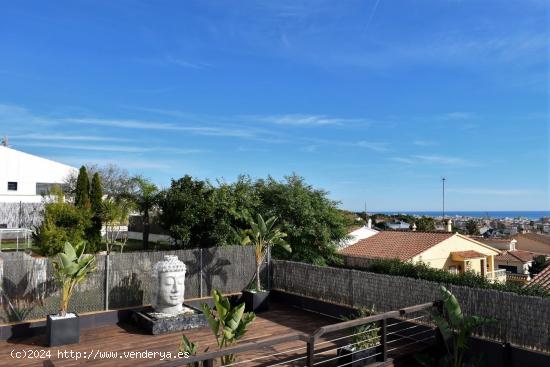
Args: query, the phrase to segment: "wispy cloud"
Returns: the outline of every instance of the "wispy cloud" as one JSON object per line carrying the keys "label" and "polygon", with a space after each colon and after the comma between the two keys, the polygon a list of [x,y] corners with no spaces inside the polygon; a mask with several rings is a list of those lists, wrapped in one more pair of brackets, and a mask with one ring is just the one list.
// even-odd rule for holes
{"label": "wispy cloud", "polygon": [[161,152],[179,154],[193,154],[206,152],[205,150],[197,149],[184,149],[165,147],[146,147],[134,146],[112,145],[103,145],[71,144],[57,143],[35,142],[21,142],[16,145],[18,146],[37,147],[72,150],[80,150],[102,152],[111,152],[134,153]]}
{"label": "wispy cloud", "polygon": [[462,193],[460,194],[477,195],[500,196],[532,196],[544,194],[540,190],[522,189],[504,189],[482,188],[448,188],[447,192]]}
{"label": "wispy cloud", "polygon": [[437,142],[429,140],[414,140],[413,143],[413,145],[425,147],[430,146],[434,146],[438,144]]}
{"label": "wispy cloud", "polygon": [[247,118],[259,121],[283,125],[307,126],[308,125],[314,126],[331,125],[344,125],[352,123],[369,123],[364,119],[357,119],[349,118],[333,117],[322,115],[294,114],[287,114],[285,115],[266,115],[247,116]]}
{"label": "wispy cloud", "polygon": [[455,166],[475,166],[479,165],[475,162],[470,161],[463,158],[451,156],[433,155],[413,155],[408,157],[390,157],[389,160],[397,162],[411,165],[416,164],[433,164]]}
{"label": "wispy cloud", "polygon": [[388,151],[388,144],[383,142],[374,142],[364,141],[360,141],[353,144],[356,146],[370,149],[379,152],[383,152]]}
{"label": "wispy cloud", "polygon": [[166,55],[164,59],[166,63],[175,65],[187,68],[199,69],[203,69],[209,66],[211,65],[205,63],[201,63],[191,62],[181,58],[177,58],[170,55]]}
{"label": "wispy cloud", "polygon": [[21,134],[11,135],[10,138],[16,139],[27,140],[50,141],[77,141],[100,142],[118,142],[129,141],[129,139],[123,138],[112,137],[92,135],[72,135],[57,133],[53,134],[45,133],[29,133],[27,134]]}
{"label": "wispy cloud", "polygon": [[170,123],[137,120],[117,119],[80,118],[67,118],[65,121],[74,123],[101,126],[105,126],[118,128],[135,129],[155,130],[178,131],[192,133],[200,135],[217,136],[240,137],[253,137],[255,136],[253,132],[240,129],[228,129],[216,127],[190,126],[186,126]]}

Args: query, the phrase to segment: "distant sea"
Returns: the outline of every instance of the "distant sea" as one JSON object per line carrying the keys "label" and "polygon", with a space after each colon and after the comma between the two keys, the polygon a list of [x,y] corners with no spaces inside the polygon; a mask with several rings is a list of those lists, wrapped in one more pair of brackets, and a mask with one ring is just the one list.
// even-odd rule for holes
{"label": "distant sea", "polygon": [[[545,217],[550,217],[550,211],[445,211],[445,217],[454,217],[459,216],[483,218],[481,217],[498,218],[516,218],[539,219]],[[397,213],[423,216],[440,217],[443,213],[440,211],[385,211],[378,213],[389,214],[399,214]]]}

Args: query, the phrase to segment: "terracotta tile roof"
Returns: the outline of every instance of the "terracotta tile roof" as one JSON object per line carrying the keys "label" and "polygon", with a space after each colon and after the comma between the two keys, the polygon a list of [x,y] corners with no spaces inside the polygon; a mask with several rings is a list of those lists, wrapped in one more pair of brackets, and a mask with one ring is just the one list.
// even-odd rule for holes
{"label": "terracotta tile roof", "polygon": [[532,279],[532,281],[527,284],[526,287],[529,287],[535,285],[539,286],[548,290],[550,290],[550,265],[548,265],[539,273]]}
{"label": "terracotta tile roof", "polygon": [[494,260],[507,261],[513,261],[528,262],[533,260],[533,257],[537,256],[538,254],[532,252],[520,250],[515,250],[511,251],[506,251],[501,254],[496,256]]}
{"label": "terracotta tile roof", "polygon": [[453,236],[453,233],[441,232],[419,232],[383,231],[375,235],[360,241],[340,251],[340,253],[344,255],[373,258],[383,258],[407,260],[443,241]]}
{"label": "terracotta tile roof", "polygon": [[462,258],[466,259],[477,258],[484,258],[487,256],[485,255],[473,250],[469,250],[467,251],[459,251],[451,252],[451,254],[456,255],[457,255]]}
{"label": "terracotta tile roof", "polygon": [[542,243],[548,245],[550,245],[550,235],[547,235],[535,233],[525,233],[521,234],[518,234],[512,237],[516,239],[521,239],[521,237],[525,238]]}

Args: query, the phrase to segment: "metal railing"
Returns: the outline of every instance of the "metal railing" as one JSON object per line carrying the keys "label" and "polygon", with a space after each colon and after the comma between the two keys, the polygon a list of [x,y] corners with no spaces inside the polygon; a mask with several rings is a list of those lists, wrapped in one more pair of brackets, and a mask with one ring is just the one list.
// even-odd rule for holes
{"label": "metal railing", "polygon": [[498,269],[491,272],[487,272],[485,276],[487,278],[496,282],[505,282],[506,280],[507,274],[506,269]]}
{"label": "metal railing", "polygon": [[[300,332],[241,344],[220,350],[193,356],[180,360],[168,361],[156,366],[159,367],[169,367],[192,366],[197,363],[205,367],[213,367],[215,359],[226,355],[257,351],[264,348],[295,341],[303,341],[305,345],[274,353],[232,363],[221,367],[237,366],[254,362],[254,366],[260,360],[283,355],[287,355],[287,359],[280,362],[275,362],[266,366],[279,366],[297,362],[302,367],[327,366],[327,362],[338,360],[339,356],[332,356],[333,352],[344,347],[350,347],[358,343],[335,343],[369,331],[336,336],[332,339],[323,339],[326,335],[353,329],[368,324],[377,323],[379,335],[374,338],[380,340],[373,346],[358,350],[353,350],[352,354],[372,349],[376,349],[375,353],[361,359],[376,357],[377,361],[391,363],[388,353],[420,343],[425,343],[436,337],[432,335],[426,336],[428,332],[434,333],[434,328],[417,322],[428,314],[403,320],[407,315],[436,307],[441,310],[442,301],[435,301],[384,313],[323,326],[310,335]],[[306,353],[296,358],[289,353],[304,350]],[[350,365],[361,360],[356,359],[349,363],[342,364],[338,366]],[[398,320],[389,325],[388,320]],[[405,341],[405,344],[400,345],[395,343]],[[398,329],[396,325],[404,325]],[[326,353],[331,353],[326,359]],[[318,348],[324,345],[324,349]]]}
{"label": "metal railing", "polygon": [[[19,251],[20,246],[28,249],[31,245],[32,230],[25,228],[0,228],[0,253],[2,250],[2,244],[4,240],[11,240],[12,243],[14,239],[16,246],[15,250]],[[21,242],[19,241],[21,237]]]}

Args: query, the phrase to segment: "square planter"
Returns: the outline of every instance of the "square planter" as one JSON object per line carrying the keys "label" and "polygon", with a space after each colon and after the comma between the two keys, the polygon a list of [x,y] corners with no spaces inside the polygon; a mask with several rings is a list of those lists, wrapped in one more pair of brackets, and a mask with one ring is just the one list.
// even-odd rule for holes
{"label": "square planter", "polygon": [[79,343],[80,331],[79,316],[75,313],[71,313],[75,316],[70,317],[60,318],[56,315],[47,315],[47,333],[48,343],[49,347],[62,345]]}
{"label": "square planter", "polygon": [[348,347],[342,347],[337,350],[338,360],[338,366],[357,367],[363,367],[376,362],[376,356],[378,348],[372,348],[364,350],[359,351],[355,351]]}
{"label": "square planter", "polygon": [[261,291],[259,292],[246,290],[242,292],[242,296],[245,303],[245,312],[254,312],[256,313],[268,311],[269,307],[269,297],[270,291]]}

